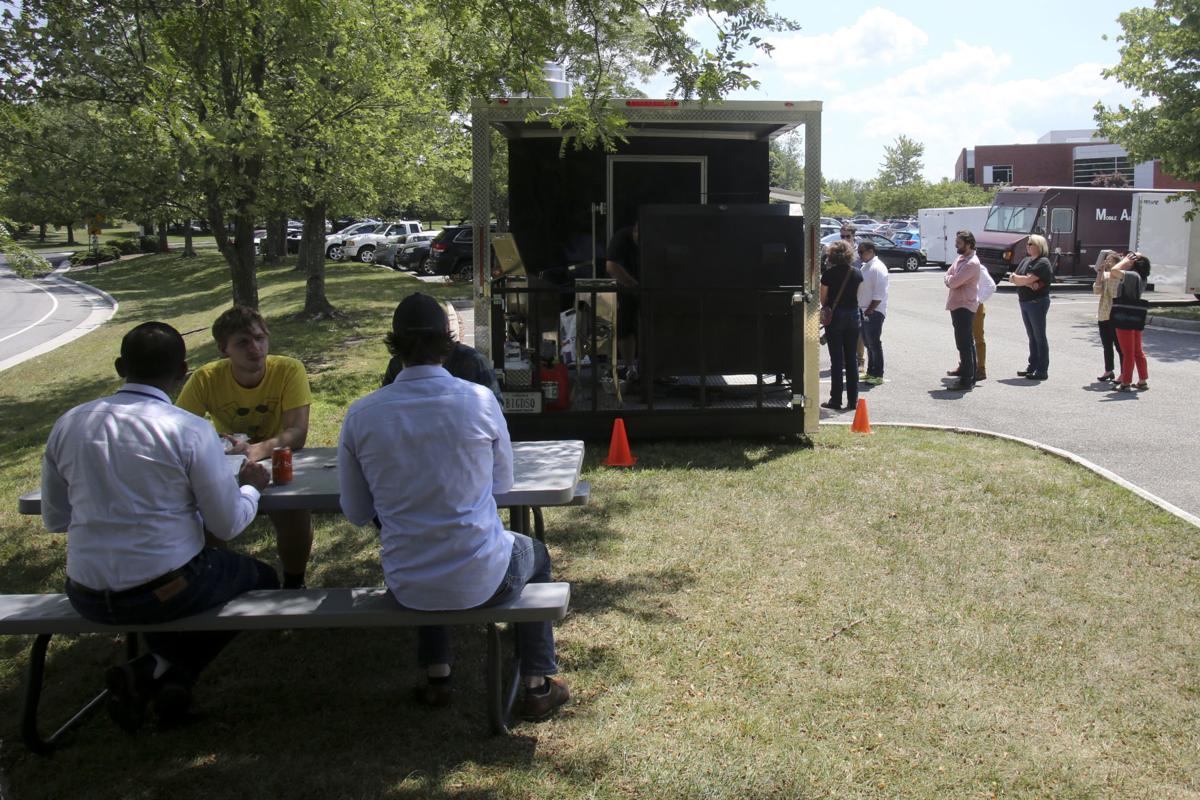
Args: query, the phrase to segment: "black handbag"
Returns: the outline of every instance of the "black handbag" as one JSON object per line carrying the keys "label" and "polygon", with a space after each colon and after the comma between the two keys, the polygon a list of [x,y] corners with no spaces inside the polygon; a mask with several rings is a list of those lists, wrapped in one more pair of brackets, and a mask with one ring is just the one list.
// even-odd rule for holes
{"label": "black handbag", "polygon": [[[1123,280],[1117,296],[1114,300],[1110,314],[1110,320],[1114,328],[1119,329],[1140,331],[1144,329],[1146,322],[1148,303],[1140,297],[1141,279],[1138,275],[1137,296],[1131,296],[1134,292],[1128,289],[1128,280]],[[1137,274],[1131,273],[1124,277],[1127,279]]]}
{"label": "black handbag", "polygon": [[1146,301],[1140,299],[1124,303],[1114,303],[1111,308],[1110,317],[1113,327],[1119,329],[1140,331],[1144,329],[1146,322],[1148,305]]}

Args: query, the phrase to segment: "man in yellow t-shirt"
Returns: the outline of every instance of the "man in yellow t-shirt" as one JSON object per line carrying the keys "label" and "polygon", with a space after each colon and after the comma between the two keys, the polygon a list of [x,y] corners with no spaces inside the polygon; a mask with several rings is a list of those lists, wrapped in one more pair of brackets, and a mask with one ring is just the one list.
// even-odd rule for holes
{"label": "man in yellow t-shirt", "polygon": [[[199,416],[209,416],[219,434],[229,442],[227,453],[245,454],[251,462],[269,458],[276,447],[302,448],[307,436],[311,395],[305,370],[301,361],[285,356],[269,355],[269,334],[263,317],[254,309],[236,306],[219,315],[213,325],[212,333],[223,358],[199,368],[189,378],[177,400],[178,406]],[[284,574],[283,588],[302,588],[313,539],[310,511],[269,511],[277,536],[277,547]],[[244,434],[249,441],[242,441],[234,434]]]}

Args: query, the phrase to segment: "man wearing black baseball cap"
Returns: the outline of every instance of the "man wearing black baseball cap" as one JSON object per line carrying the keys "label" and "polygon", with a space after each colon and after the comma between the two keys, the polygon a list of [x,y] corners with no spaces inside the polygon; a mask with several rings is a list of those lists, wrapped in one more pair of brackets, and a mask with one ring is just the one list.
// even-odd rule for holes
{"label": "man wearing black baseball cap", "polygon": [[[404,299],[395,310],[387,347],[405,366],[393,382],[351,404],[342,426],[338,453],[342,511],[352,523],[362,525],[375,520],[380,527],[385,581],[401,605],[418,610],[453,610],[496,605],[519,593],[526,583],[550,582],[550,558],[543,543],[503,529],[492,495],[510,490],[513,483],[512,448],[498,400],[486,387],[453,377],[442,365],[452,347],[446,314],[438,300],[418,292]],[[551,623],[518,623],[519,650],[526,691],[520,714],[527,720],[545,719],[570,698],[566,683],[549,677],[558,671]],[[418,661],[426,670],[428,683],[417,690],[418,701],[439,707],[450,702],[451,647],[447,628],[430,626],[419,628]]]}

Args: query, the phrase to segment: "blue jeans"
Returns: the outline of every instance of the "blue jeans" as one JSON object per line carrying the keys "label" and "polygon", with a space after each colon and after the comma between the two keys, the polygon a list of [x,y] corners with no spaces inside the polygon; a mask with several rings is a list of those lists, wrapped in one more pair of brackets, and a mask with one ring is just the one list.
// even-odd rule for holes
{"label": "blue jeans", "polygon": [[959,353],[960,369],[959,383],[967,385],[974,385],[974,377],[977,373],[977,361],[973,329],[975,312],[967,308],[957,308],[951,310],[951,314],[956,347]]}
{"label": "blue jeans", "polygon": [[1048,371],[1049,353],[1046,326],[1047,316],[1051,298],[1047,295],[1036,299],[1019,302],[1022,319],[1028,336],[1029,348],[1028,371],[1040,377],[1046,376]]}
{"label": "blue jeans", "polygon": [[846,399],[845,407],[851,407],[857,404],[858,386],[858,376],[856,348],[860,333],[860,310],[856,307],[852,309],[835,308],[832,322],[826,328],[826,337],[831,363],[831,402],[841,405],[843,390],[843,374]]}
{"label": "blue jeans", "polygon": [[[258,589],[276,589],[280,586],[275,571],[263,562],[225,549],[206,547],[185,565],[180,586],[172,582],[156,589],[130,593],[94,592],[67,580],[66,592],[73,607],[86,619],[113,625],[162,623],[192,615],[221,604],[247,591]],[[146,633],[144,639],[149,650],[172,664],[190,681],[194,681],[202,671],[234,636],[236,632],[189,632],[185,633]]]}
{"label": "blue jeans", "polygon": [[[548,551],[541,541],[513,532],[514,540],[508,570],[493,596],[478,607],[485,608],[501,604],[520,593],[527,583],[551,583],[551,565]],[[543,676],[558,673],[552,623],[548,621],[527,623],[517,623],[515,627],[522,674],[529,676]],[[418,664],[423,667],[433,664],[452,664],[452,650],[449,627],[443,626],[420,626],[418,630]]]}
{"label": "blue jeans", "polygon": [[881,339],[885,315],[876,311],[869,314],[863,314],[861,334],[867,358],[866,373],[871,376],[882,378],[884,374],[884,357]]}

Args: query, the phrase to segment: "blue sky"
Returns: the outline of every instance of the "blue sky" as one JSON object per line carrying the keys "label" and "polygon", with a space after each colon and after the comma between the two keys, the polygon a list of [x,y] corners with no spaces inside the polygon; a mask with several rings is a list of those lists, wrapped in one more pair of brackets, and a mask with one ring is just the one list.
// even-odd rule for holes
{"label": "blue sky", "polygon": [[[798,32],[770,37],[777,50],[752,71],[761,88],[731,95],[730,100],[823,100],[822,169],[827,178],[872,178],[877,174],[885,146],[902,133],[925,144],[925,176],[929,181],[951,176],[960,149],[981,144],[1032,143],[1049,130],[1094,128],[1093,107],[1098,100],[1110,104],[1131,98],[1131,92],[1116,82],[1103,80],[1100,71],[1118,60],[1119,13],[1141,4],[1131,0],[1009,0],[986,2],[931,0],[902,3],[845,1],[804,3],[773,1],[772,9],[801,23]],[[644,87],[651,96],[664,96],[669,84],[662,82]],[[707,23],[696,19],[689,29],[703,40]]]}

